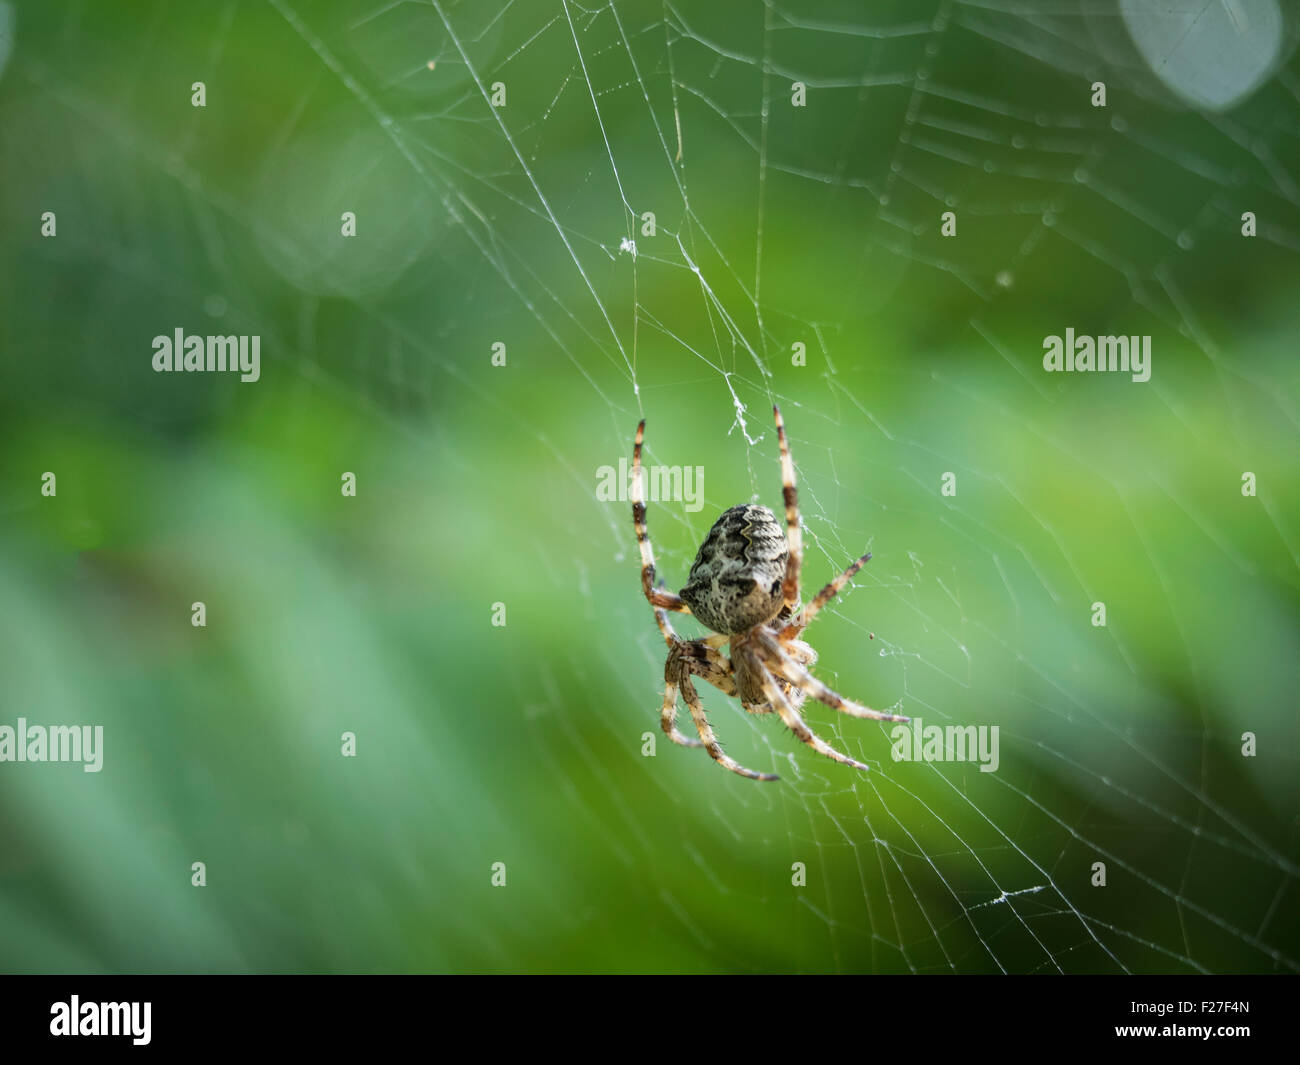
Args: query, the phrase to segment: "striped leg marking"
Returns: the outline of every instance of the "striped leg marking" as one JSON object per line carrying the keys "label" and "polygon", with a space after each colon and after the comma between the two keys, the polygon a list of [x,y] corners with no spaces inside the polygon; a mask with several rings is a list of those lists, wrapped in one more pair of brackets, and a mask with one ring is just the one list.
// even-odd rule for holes
{"label": "striped leg marking", "polygon": [[656,619],[666,637],[671,630],[666,618],[660,616],[660,610],[690,613],[689,608],[679,596],[655,586],[655,563],[646,523],[646,511],[641,460],[645,423],[643,418],[637,428],[634,445],[632,475],[632,512],[642,565],[641,576],[644,595],[651,605],[656,608]]}
{"label": "striped leg marking", "polygon": [[676,744],[688,747],[702,747],[702,740],[687,737],[676,728],[678,685],[672,681],[668,681],[666,685],[664,700],[661,713],[661,727],[670,740]]}
{"label": "striped leg marking", "polygon": [[682,679],[681,688],[682,694],[686,701],[704,746],[710,755],[722,766],[746,778],[761,781],[774,781],[780,778],[774,774],[759,773],[743,766],[724,753],[708,721],[703,707],[689,677]]}
{"label": "striped leg marking", "polygon": [[855,760],[832,747],[815,734],[807,725],[783,693],[769,670],[755,656],[750,667],[759,672],[768,700],[786,725],[798,739],[819,753],[837,762],[862,770],[869,770],[869,766]]}
{"label": "striped leg marking", "polygon": [[802,563],[802,538],[799,520],[795,472],[779,407],[773,407],[781,458],[783,494],[787,525],[787,538],[789,550],[785,575],[782,588],[783,607],[789,614],[797,606],[799,598],[799,576]]}
{"label": "striped leg marking", "polygon": [[786,653],[777,642],[765,636],[759,644],[768,666],[812,697],[837,710],[854,717],[889,722],[908,722],[911,718],[901,715],[882,712],[845,698],[832,690]]}
{"label": "striped leg marking", "polygon": [[863,566],[872,557],[869,551],[853,563],[841,574],[828,583],[808,605],[789,623],[780,632],[780,639],[785,640],[792,639],[804,630],[821,610]]}

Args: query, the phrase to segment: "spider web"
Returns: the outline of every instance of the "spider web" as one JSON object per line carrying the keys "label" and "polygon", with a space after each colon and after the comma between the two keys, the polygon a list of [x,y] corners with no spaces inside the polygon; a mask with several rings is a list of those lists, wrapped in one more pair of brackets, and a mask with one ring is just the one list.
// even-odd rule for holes
{"label": "spider web", "polygon": [[[270,0],[268,12],[214,4],[208,65],[215,75],[250,32],[272,35],[296,84],[258,147],[259,180],[246,190],[205,183],[185,146],[165,149],[132,124],[131,108],[105,108],[130,155],[173,176],[198,215],[256,229],[263,254],[302,295],[293,370],[436,441],[442,463],[461,472],[467,511],[506,524],[526,509],[538,536],[502,573],[569,603],[564,642],[548,609],[512,621],[501,675],[472,712],[497,714],[538,804],[504,804],[496,835],[542,864],[508,921],[468,907],[493,965],[547,967],[519,926],[533,921],[593,943],[587,965],[612,967],[662,934],[665,968],[1003,972],[1297,970],[1295,662],[1297,565],[1295,360],[1278,356],[1297,326],[1292,297],[1300,239],[1300,75],[1288,59],[1235,108],[1188,100],[1174,63],[1149,62],[1131,43],[1144,4],[1104,2],[670,3],[340,4]],[[859,775],[806,751],[772,718],[752,718],[714,691],[703,695],[724,745],[742,764],[782,774],[780,785],[753,785],[664,742],[643,758],[642,733],[657,735],[664,649],[638,587],[629,507],[595,497],[596,469],[628,457],[636,420],[648,418],[648,462],[705,467],[704,508],[653,500],[648,519],[661,573],[676,588],[715,514],[743,499],[780,503],[772,403],[782,405],[801,482],[805,597],[869,547],[876,557],[809,629],[823,679],[849,696],[935,724],[999,726],[1000,767],[891,761],[889,728],[808,705],[809,724],[873,771]],[[385,175],[384,253],[332,256],[294,213],[304,175],[323,169],[357,191],[367,166]],[[1066,330],[1153,336],[1151,382],[1043,374],[1041,338]],[[34,60],[20,72],[88,118],[96,105]],[[521,455],[539,468],[520,500],[497,500],[491,471],[513,470]],[[268,313],[215,256],[231,301],[269,333]],[[490,420],[492,444],[461,444],[455,431],[418,428],[427,414],[457,426]],[[1189,5],[1257,21],[1267,4]],[[351,309],[338,339],[321,310],[342,295]],[[1243,247],[1241,213],[1256,212],[1260,234]],[[1240,496],[1243,470],[1260,475],[1259,498]],[[506,341],[509,365],[490,369],[488,348]],[[1241,758],[1244,731],[1258,734],[1261,757]],[[1107,83],[1107,107],[1091,107],[1092,81]],[[1286,23],[1276,52],[1285,57],[1298,27]],[[599,868],[604,894],[581,886]]]}

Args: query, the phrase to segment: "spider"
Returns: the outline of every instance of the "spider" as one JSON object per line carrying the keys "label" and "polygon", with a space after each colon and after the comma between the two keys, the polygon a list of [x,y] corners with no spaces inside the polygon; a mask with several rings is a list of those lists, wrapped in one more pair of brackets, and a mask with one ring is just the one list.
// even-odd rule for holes
{"label": "spider", "polygon": [[[739,697],[743,709],[754,714],[776,713],[798,739],[826,757],[864,771],[870,767],[829,746],[808,727],[799,713],[807,695],[853,717],[907,723],[907,717],[877,711],[842,697],[811,674],[807,668],[816,662],[817,651],[798,637],[820,611],[871,557],[869,552],[857,559],[799,611],[799,587],[802,547],[794,469],[779,408],[773,406],[781,458],[786,527],[784,533],[771,509],[752,504],[732,506],[714,523],[697,554],[685,586],[678,595],[655,583],[655,562],[647,530],[641,459],[645,421],[639,423],[635,437],[632,472],[632,511],[641,558],[641,585],[668,647],[661,725],[671,742],[688,747],[703,746],[719,765],[752,780],[773,781],[780,777],[747,769],[725,753],[712,729],[691,679],[694,674],[728,695]],[[716,635],[687,642],[674,633],[668,612],[691,613]],[[697,741],[681,733],[676,726],[678,692],[684,698],[700,737]],[[730,643],[729,657],[720,650]]]}

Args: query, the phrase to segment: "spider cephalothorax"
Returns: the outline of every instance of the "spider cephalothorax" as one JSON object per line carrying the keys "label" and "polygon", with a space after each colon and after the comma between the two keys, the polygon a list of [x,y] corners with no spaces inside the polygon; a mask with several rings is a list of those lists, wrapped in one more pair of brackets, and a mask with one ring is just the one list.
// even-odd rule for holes
{"label": "spider cephalothorax", "polygon": [[[872,556],[866,553],[826,586],[798,614],[802,546],[794,471],[779,409],[773,407],[781,455],[786,523],[784,532],[772,511],[758,504],[739,505],[726,510],[714,524],[700,548],[680,596],[655,585],[655,564],[646,526],[641,460],[645,421],[638,426],[633,453],[633,518],[642,560],[642,587],[670,650],[665,666],[666,689],[661,714],[662,728],[673,742],[687,746],[704,746],[721,765],[753,780],[777,780],[777,776],[748,770],[722,751],[690,678],[696,674],[726,694],[737,696],[746,712],[778,714],[796,737],[827,757],[862,770],[868,767],[831,747],[810,730],[798,713],[808,695],[852,716],[905,723],[906,717],[876,711],[838,695],[807,670],[818,658],[812,647],[798,637],[819,611]],[[666,612],[692,613],[717,635],[686,642],[675,634]],[[682,693],[701,739],[688,739],[676,728],[677,696]],[[729,657],[719,650],[729,644]]]}

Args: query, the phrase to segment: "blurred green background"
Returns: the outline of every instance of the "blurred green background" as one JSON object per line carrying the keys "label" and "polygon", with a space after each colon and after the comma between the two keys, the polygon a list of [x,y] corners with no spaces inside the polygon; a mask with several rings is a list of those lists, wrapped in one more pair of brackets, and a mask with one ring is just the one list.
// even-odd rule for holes
{"label": "blurred green background", "polygon": [[[1134,2],[1015,14],[943,2],[616,4],[88,3],[5,3],[0,44],[0,723],[102,724],[105,768],[0,763],[0,970],[28,972],[715,971],[1041,972],[1295,971],[1300,954],[1297,908],[1297,252],[1300,248],[1300,87],[1292,9],[1246,4],[1256,21],[1230,32],[1212,19],[1181,36],[1194,68],[1143,59],[1173,32]],[[648,462],[704,468],[705,508],[652,502],[649,521],[663,576],[678,588],[711,521],[734,502],[781,502],[771,403],[782,403],[801,481],[808,586],[818,587],[869,546],[876,557],[810,631],[824,679],[851,697],[937,723],[999,726],[1001,768],[892,762],[887,728],[809,705],[807,718],[832,743],[874,766],[864,775],[827,761],[714,691],[704,699],[727,750],[782,782],[755,785],[657,737],[664,648],[641,594],[628,505],[596,499],[599,469],[628,457],[637,419],[648,418]],[[1042,337],[1065,331],[1152,335],[1152,381],[1042,372]],[[261,336],[261,379],[153,373],[151,339],[174,331]],[[1215,111],[1186,93],[1245,80],[1242,98]]]}

